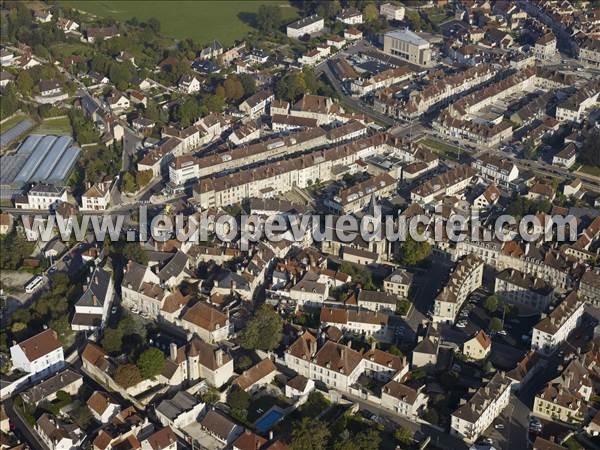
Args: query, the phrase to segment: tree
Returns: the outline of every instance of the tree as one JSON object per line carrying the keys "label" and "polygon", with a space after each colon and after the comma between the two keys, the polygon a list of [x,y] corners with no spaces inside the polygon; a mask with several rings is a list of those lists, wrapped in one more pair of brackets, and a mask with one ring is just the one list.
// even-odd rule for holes
{"label": "tree", "polygon": [[584,144],[581,149],[579,153],[579,160],[584,164],[595,167],[600,167],[600,132],[593,130],[584,141]]}
{"label": "tree", "polygon": [[236,386],[234,386],[230,391],[227,397],[227,404],[233,409],[241,411],[246,411],[250,405],[251,397],[247,392]]}
{"label": "tree", "polygon": [[112,328],[106,328],[104,332],[104,336],[101,342],[102,346],[106,352],[111,353],[120,353],[122,348],[122,340],[123,334],[121,330]]}
{"label": "tree", "polygon": [[413,438],[413,434],[411,430],[407,428],[402,427],[398,427],[394,432],[394,437],[401,445],[408,446],[412,444]]}
{"label": "tree", "polygon": [[141,353],[136,363],[140,373],[143,378],[146,379],[154,377],[162,372],[165,362],[164,354],[158,348],[149,348]]}
{"label": "tree", "polygon": [[151,18],[149,18],[147,22],[148,27],[156,34],[158,34],[160,31],[161,26],[160,25],[160,21],[157,19],[153,17]]}
{"label": "tree", "polygon": [[118,367],[116,373],[115,378],[115,382],[124,388],[128,388],[137,384],[142,381],[142,377],[139,370],[137,366],[133,364],[123,364]]}
{"label": "tree", "polygon": [[126,172],[123,177],[123,181],[122,188],[123,192],[130,193],[135,192],[137,187],[136,185],[135,176],[130,172]]}
{"label": "tree", "polygon": [[317,417],[317,416],[329,406],[329,402],[324,396],[324,395],[317,391],[312,391],[309,395],[306,402],[301,406],[301,411],[303,415],[313,418]]}
{"label": "tree", "polygon": [[428,422],[436,426],[439,422],[439,416],[437,412],[434,408],[429,408],[424,415],[424,419]]}
{"label": "tree", "polygon": [[498,308],[498,297],[495,295],[491,295],[486,298],[486,299],[484,303],[484,307],[490,314],[495,312]]}
{"label": "tree", "polygon": [[242,85],[244,91],[244,95],[247,96],[253,95],[256,91],[256,83],[254,77],[253,77],[249,74],[244,73],[239,75],[239,79]]}
{"label": "tree", "polygon": [[327,426],[322,422],[318,420],[305,417],[295,426],[292,432],[292,440],[290,448],[293,450],[324,450],[327,445],[327,440],[330,436],[330,432]]}
{"label": "tree", "polygon": [[261,5],[257,13],[256,20],[256,25],[259,30],[263,33],[269,35],[273,34],[279,27],[282,21],[282,16],[280,7],[276,5]]}
{"label": "tree", "polygon": [[498,318],[494,317],[490,319],[489,328],[492,332],[498,332],[502,330],[503,328],[502,321]]}
{"label": "tree", "polygon": [[248,349],[258,349],[266,351],[270,351],[277,347],[281,341],[282,335],[283,321],[276,311],[268,305],[262,304],[258,309],[252,319],[248,321],[247,325],[242,334],[241,338],[242,346]]}
{"label": "tree", "polygon": [[403,264],[410,266],[417,265],[428,257],[431,251],[431,247],[429,243],[425,241],[421,242],[416,241],[410,236],[408,236],[406,241],[402,246],[402,260]]}
{"label": "tree", "polygon": [[137,172],[135,178],[136,185],[138,190],[144,187],[149,184],[153,177],[153,173],[152,170],[143,170]]}
{"label": "tree", "polygon": [[379,15],[377,7],[374,3],[369,3],[364,7],[363,14],[365,21],[369,22],[377,20],[377,19]]}
{"label": "tree", "polygon": [[30,95],[34,87],[34,83],[32,78],[28,71],[24,70],[18,74],[16,80],[17,88],[21,94],[26,95],[24,96]]}
{"label": "tree", "polygon": [[292,71],[294,72],[289,72],[278,81],[275,88],[276,93],[279,98],[293,103],[307,92],[307,86],[302,72],[298,71]]}
{"label": "tree", "polygon": [[142,265],[147,265],[148,261],[148,256],[139,243],[133,242],[125,242],[122,248],[121,253],[125,259],[134,261]]}
{"label": "tree", "polygon": [[202,401],[207,404],[213,404],[219,401],[220,397],[219,393],[217,389],[209,386],[208,388],[201,396]]}
{"label": "tree", "polygon": [[388,353],[399,357],[403,357],[403,353],[401,351],[397,346],[393,345],[388,349]]}
{"label": "tree", "polygon": [[354,438],[354,443],[358,449],[363,450],[378,450],[381,442],[381,437],[379,432],[373,429],[372,429],[358,433]]}
{"label": "tree", "polygon": [[238,368],[243,371],[247,369],[252,366],[252,360],[249,356],[245,355],[242,355],[238,361]]}
{"label": "tree", "polygon": [[241,99],[244,95],[244,89],[242,83],[236,75],[232,74],[233,75],[228,76],[223,85],[224,89],[224,94],[227,99],[236,101]]}

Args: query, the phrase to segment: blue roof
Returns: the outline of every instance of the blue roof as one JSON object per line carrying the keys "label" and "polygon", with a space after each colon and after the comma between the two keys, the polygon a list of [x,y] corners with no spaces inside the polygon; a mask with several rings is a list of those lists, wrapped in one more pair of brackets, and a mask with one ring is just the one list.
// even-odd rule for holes
{"label": "blue roof", "polygon": [[72,140],[69,136],[62,136],[55,140],[44,158],[43,163],[38,168],[32,178],[33,181],[40,180],[46,180],[55,168],[60,159]]}
{"label": "blue roof", "polygon": [[8,144],[17,138],[35,125],[31,119],[24,119],[18,123],[14,126],[4,132],[0,136],[0,145],[4,146]]}

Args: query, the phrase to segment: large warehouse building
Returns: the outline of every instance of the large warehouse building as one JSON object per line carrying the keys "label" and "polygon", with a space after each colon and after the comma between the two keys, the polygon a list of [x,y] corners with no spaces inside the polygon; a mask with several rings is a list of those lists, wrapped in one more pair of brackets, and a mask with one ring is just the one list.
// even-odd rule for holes
{"label": "large warehouse building", "polygon": [[34,135],[33,134],[25,139],[14,154],[8,155],[0,159],[0,199],[11,199],[20,194],[27,185],[32,183],[65,184],[81,152],[80,148],[76,146],[71,136]]}

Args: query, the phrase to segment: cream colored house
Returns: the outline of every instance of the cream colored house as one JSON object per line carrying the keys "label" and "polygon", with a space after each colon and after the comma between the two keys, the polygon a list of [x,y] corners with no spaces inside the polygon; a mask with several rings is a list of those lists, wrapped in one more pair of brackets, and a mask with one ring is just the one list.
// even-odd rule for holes
{"label": "cream colored house", "polygon": [[491,352],[492,342],[491,338],[482,330],[480,330],[470,339],[466,341],[463,345],[463,354],[468,358],[472,360],[483,360],[487,358]]}

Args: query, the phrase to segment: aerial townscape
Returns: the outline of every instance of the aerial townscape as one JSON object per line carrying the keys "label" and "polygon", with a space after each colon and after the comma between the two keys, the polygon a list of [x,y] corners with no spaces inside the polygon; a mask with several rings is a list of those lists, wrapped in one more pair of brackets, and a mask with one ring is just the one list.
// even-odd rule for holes
{"label": "aerial townscape", "polygon": [[[218,0],[190,1],[2,0],[0,14],[0,450],[219,450],[519,450],[600,449],[600,3],[596,0]],[[410,222],[410,233],[393,232]],[[346,224],[361,224],[350,234]]]}

